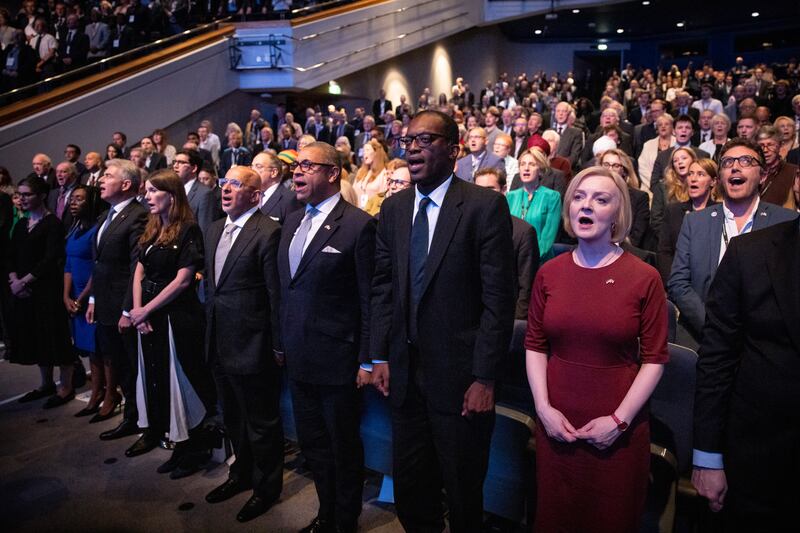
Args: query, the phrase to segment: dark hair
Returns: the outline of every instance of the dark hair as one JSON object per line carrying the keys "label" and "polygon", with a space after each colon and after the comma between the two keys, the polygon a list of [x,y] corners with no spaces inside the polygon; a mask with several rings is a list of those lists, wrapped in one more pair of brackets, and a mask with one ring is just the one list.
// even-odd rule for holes
{"label": "dark hair", "polygon": [[446,114],[436,110],[424,110],[415,115],[414,120],[421,117],[430,115],[436,117],[442,124],[443,128],[443,132],[449,144],[458,144],[459,140],[459,132],[457,124],[453,118]]}
{"label": "dark hair", "polygon": [[106,148],[105,158],[103,158],[107,161],[109,160],[108,155],[108,149],[112,147],[114,147],[116,151],[117,155],[116,154],[115,158],[119,158],[123,156],[122,151],[120,147],[115,143],[109,143]]}
{"label": "dark hair", "polygon": [[485,175],[491,175],[495,176],[499,185],[501,189],[505,188],[507,181],[506,173],[504,169],[498,168],[486,167],[477,171],[474,176],[474,181],[476,181],[478,177]]}
{"label": "dark hair", "polygon": [[760,166],[764,167],[766,163],[763,151],[758,144],[745,138],[740,137],[736,137],[727,142],[722,148],[719,155],[720,162],[728,151],[736,147],[743,147],[754,151],[758,157]]}
{"label": "dark hair", "polygon": [[682,114],[684,115],[680,115],[675,119],[674,123],[675,127],[679,122],[687,122],[691,125],[693,130],[696,129],[696,123],[694,119],[689,115],[687,114]]}
{"label": "dark hair", "polygon": [[71,195],[80,190],[84,191],[86,195],[86,201],[84,205],[83,212],[73,221],[73,226],[78,226],[83,230],[91,228],[94,224],[97,213],[92,213],[92,204],[89,197],[89,189],[86,185],[78,184],[73,189]]}
{"label": "dark hair", "polygon": [[216,179],[218,178],[218,175],[214,165],[207,162],[203,162],[202,166],[198,169],[198,175],[200,171],[204,171],[210,174]]}
{"label": "dark hair", "polygon": [[190,164],[197,169],[196,172],[198,172],[202,166],[203,160],[200,156],[198,151],[191,149],[183,149],[176,152],[176,155],[186,155],[189,159]]}
{"label": "dark hair", "polygon": [[81,148],[78,146],[74,144],[67,144],[65,148],[72,148],[76,151],[78,156],[82,155],[81,154]]}
{"label": "dark hair", "polygon": [[127,142],[127,137],[124,133],[120,131],[117,131],[112,134],[113,135],[118,135],[122,138],[123,142]]}
{"label": "dark hair", "polygon": [[17,185],[17,187],[25,186],[29,187],[34,195],[40,196],[46,196],[49,192],[49,187],[45,180],[37,176],[30,176],[21,180]]}
{"label": "dark hair", "polygon": [[0,187],[8,186],[13,184],[13,182],[9,171],[6,167],[0,166]]}
{"label": "dark hair", "polygon": [[144,248],[151,244],[156,245],[169,245],[177,242],[183,227],[195,221],[193,211],[189,205],[182,181],[173,170],[163,169],[152,174],[148,179],[148,183],[157,190],[167,192],[172,198],[173,202],[169,209],[168,220],[166,227],[162,227],[161,216],[150,214],[146,227],[139,240],[140,246]]}

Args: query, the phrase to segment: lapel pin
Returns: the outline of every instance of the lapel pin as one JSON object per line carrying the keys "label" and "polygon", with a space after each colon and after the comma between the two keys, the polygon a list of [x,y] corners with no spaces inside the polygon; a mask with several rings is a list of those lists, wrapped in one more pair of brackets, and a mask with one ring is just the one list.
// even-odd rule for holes
{"label": "lapel pin", "polygon": [[327,230],[330,230],[331,229],[330,225],[326,225],[323,227]]}
{"label": "lapel pin", "polygon": [[613,285],[615,282],[615,280],[611,278],[605,281],[606,285]]}
{"label": "lapel pin", "polygon": [[766,217],[767,215],[767,213],[766,212],[762,212],[761,211],[760,216]]}
{"label": "lapel pin", "polygon": [[716,217],[717,216],[717,212],[715,211],[714,210],[711,214],[712,217]]}

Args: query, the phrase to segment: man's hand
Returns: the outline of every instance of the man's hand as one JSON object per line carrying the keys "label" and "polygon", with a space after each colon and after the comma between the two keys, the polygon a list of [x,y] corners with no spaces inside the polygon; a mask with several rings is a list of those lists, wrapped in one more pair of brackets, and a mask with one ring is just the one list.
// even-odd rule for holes
{"label": "man's hand", "polygon": [[356,381],[357,388],[361,388],[366,385],[370,384],[372,380],[371,374],[369,371],[359,368]]}
{"label": "man's hand", "polygon": [[133,325],[130,318],[123,315],[122,315],[119,320],[118,325],[118,329],[119,333],[122,333]]}
{"label": "man's hand", "polygon": [[469,387],[464,396],[462,411],[461,416],[468,416],[473,413],[481,413],[490,411],[494,409],[494,385],[488,385],[475,381]]}
{"label": "man's hand", "polygon": [[25,282],[21,279],[15,277],[9,281],[10,290],[13,295],[19,297],[25,291],[27,287]]}
{"label": "man's hand", "polygon": [[93,303],[88,304],[88,305],[86,313],[85,318],[88,324],[93,324],[94,322],[94,314],[95,304]]}
{"label": "man's hand", "polygon": [[389,395],[389,380],[390,378],[389,363],[374,363],[371,378],[371,384],[387,398]]}
{"label": "man's hand", "polygon": [[692,475],[692,483],[697,490],[698,494],[708,499],[710,511],[719,512],[723,507],[725,498],[727,491],[727,482],[725,473],[723,469],[712,469],[700,468],[694,467]]}

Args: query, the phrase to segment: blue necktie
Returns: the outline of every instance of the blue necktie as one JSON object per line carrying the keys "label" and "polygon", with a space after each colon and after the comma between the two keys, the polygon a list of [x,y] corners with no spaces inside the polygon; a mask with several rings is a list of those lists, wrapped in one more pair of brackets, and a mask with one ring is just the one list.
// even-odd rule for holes
{"label": "blue necktie", "polygon": [[417,308],[421,298],[425,271],[425,265],[428,253],[429,226],[427,212],[427,208],[431,201],[427,196],[420,200],[418,210],[413,223],[411,234],[409,266],[411,297],[409,323],[409,340],[415,343],[417,336]]}

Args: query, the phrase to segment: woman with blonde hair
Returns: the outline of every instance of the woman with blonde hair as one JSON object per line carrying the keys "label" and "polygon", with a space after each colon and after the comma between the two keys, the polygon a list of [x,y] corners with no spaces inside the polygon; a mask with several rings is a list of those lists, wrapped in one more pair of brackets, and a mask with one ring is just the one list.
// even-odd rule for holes
{"label": "woman with blonde hair", "polygon": [[796,126],[795,122],[792,118],[785,116],[780,116],[774,121],[774,125],[779,131],[781,135],[781,142],[779,150],[780,158],[785,161],[789,151],[797,147],[796,136],[797,138]]}
{"label": "woman with blonde hair", "polygon": [[209,438],[202,429],[202,423],[208,413],[214,414],[215,398],[213,382],[203,356],[205,327],[204,314],[196,292],[195,275],[203,266],[203,237],[189,206],[183,184],[177,174],[170,170],[161,170],[147,180],[145,198],[150,209],[149,220],[139,241],[140,251],[132,282],[133,306],[130,312],[131,320],[139,335],[139,375],[137,379],[137,405],[139,409],[139,428],[145,428],[142,436],[126,453],[129,457],[145,453],[156,447],[165,434],[176,444],[171,458],[156,470],[160,473],[170,472],[174,480],[195,473],[210,457]]}
{"label": "woman with blonde hair", "polygon": [[687,180],[690,166],[698,159],[695,153],[691,147],[682,147],[673,151],[670,160],[670,165],[664,173],[664,179],[656,184],[652,190],[653,196],[651,208],[651,229],[659,236],[665,208],[668,203],[677,202],[686,202],[689,198]]}
{"label": "woman with blonde hair", "polygon": [[353,185],[358,198],[358,207],[364,209],[371,198],[380,193],[382,194],[386,192],[388,185],[388,181],[386,169],[386,165],[388,158],[387,154],[382,145],[375,139],[370,139],[363,147],[362,163],[356,174]]}
{"label": "woman with blonde hair", "polygon": [[668,361],[666,299],[657,271],[619,246],[627,236],[632,221],[627,184],[618,173],[596,165],[583,170],[569,182],[562,214],[565,229],[579,241],[576,250],[558,256],[540,267],[533,285],[525,339],[527,375],[536,408],[536,484],[547,489],[538,492],[535,531],[595,531],[638,532],[648,491],[650,458],[650,429],[646,405],[663,372],[663,364]]}

